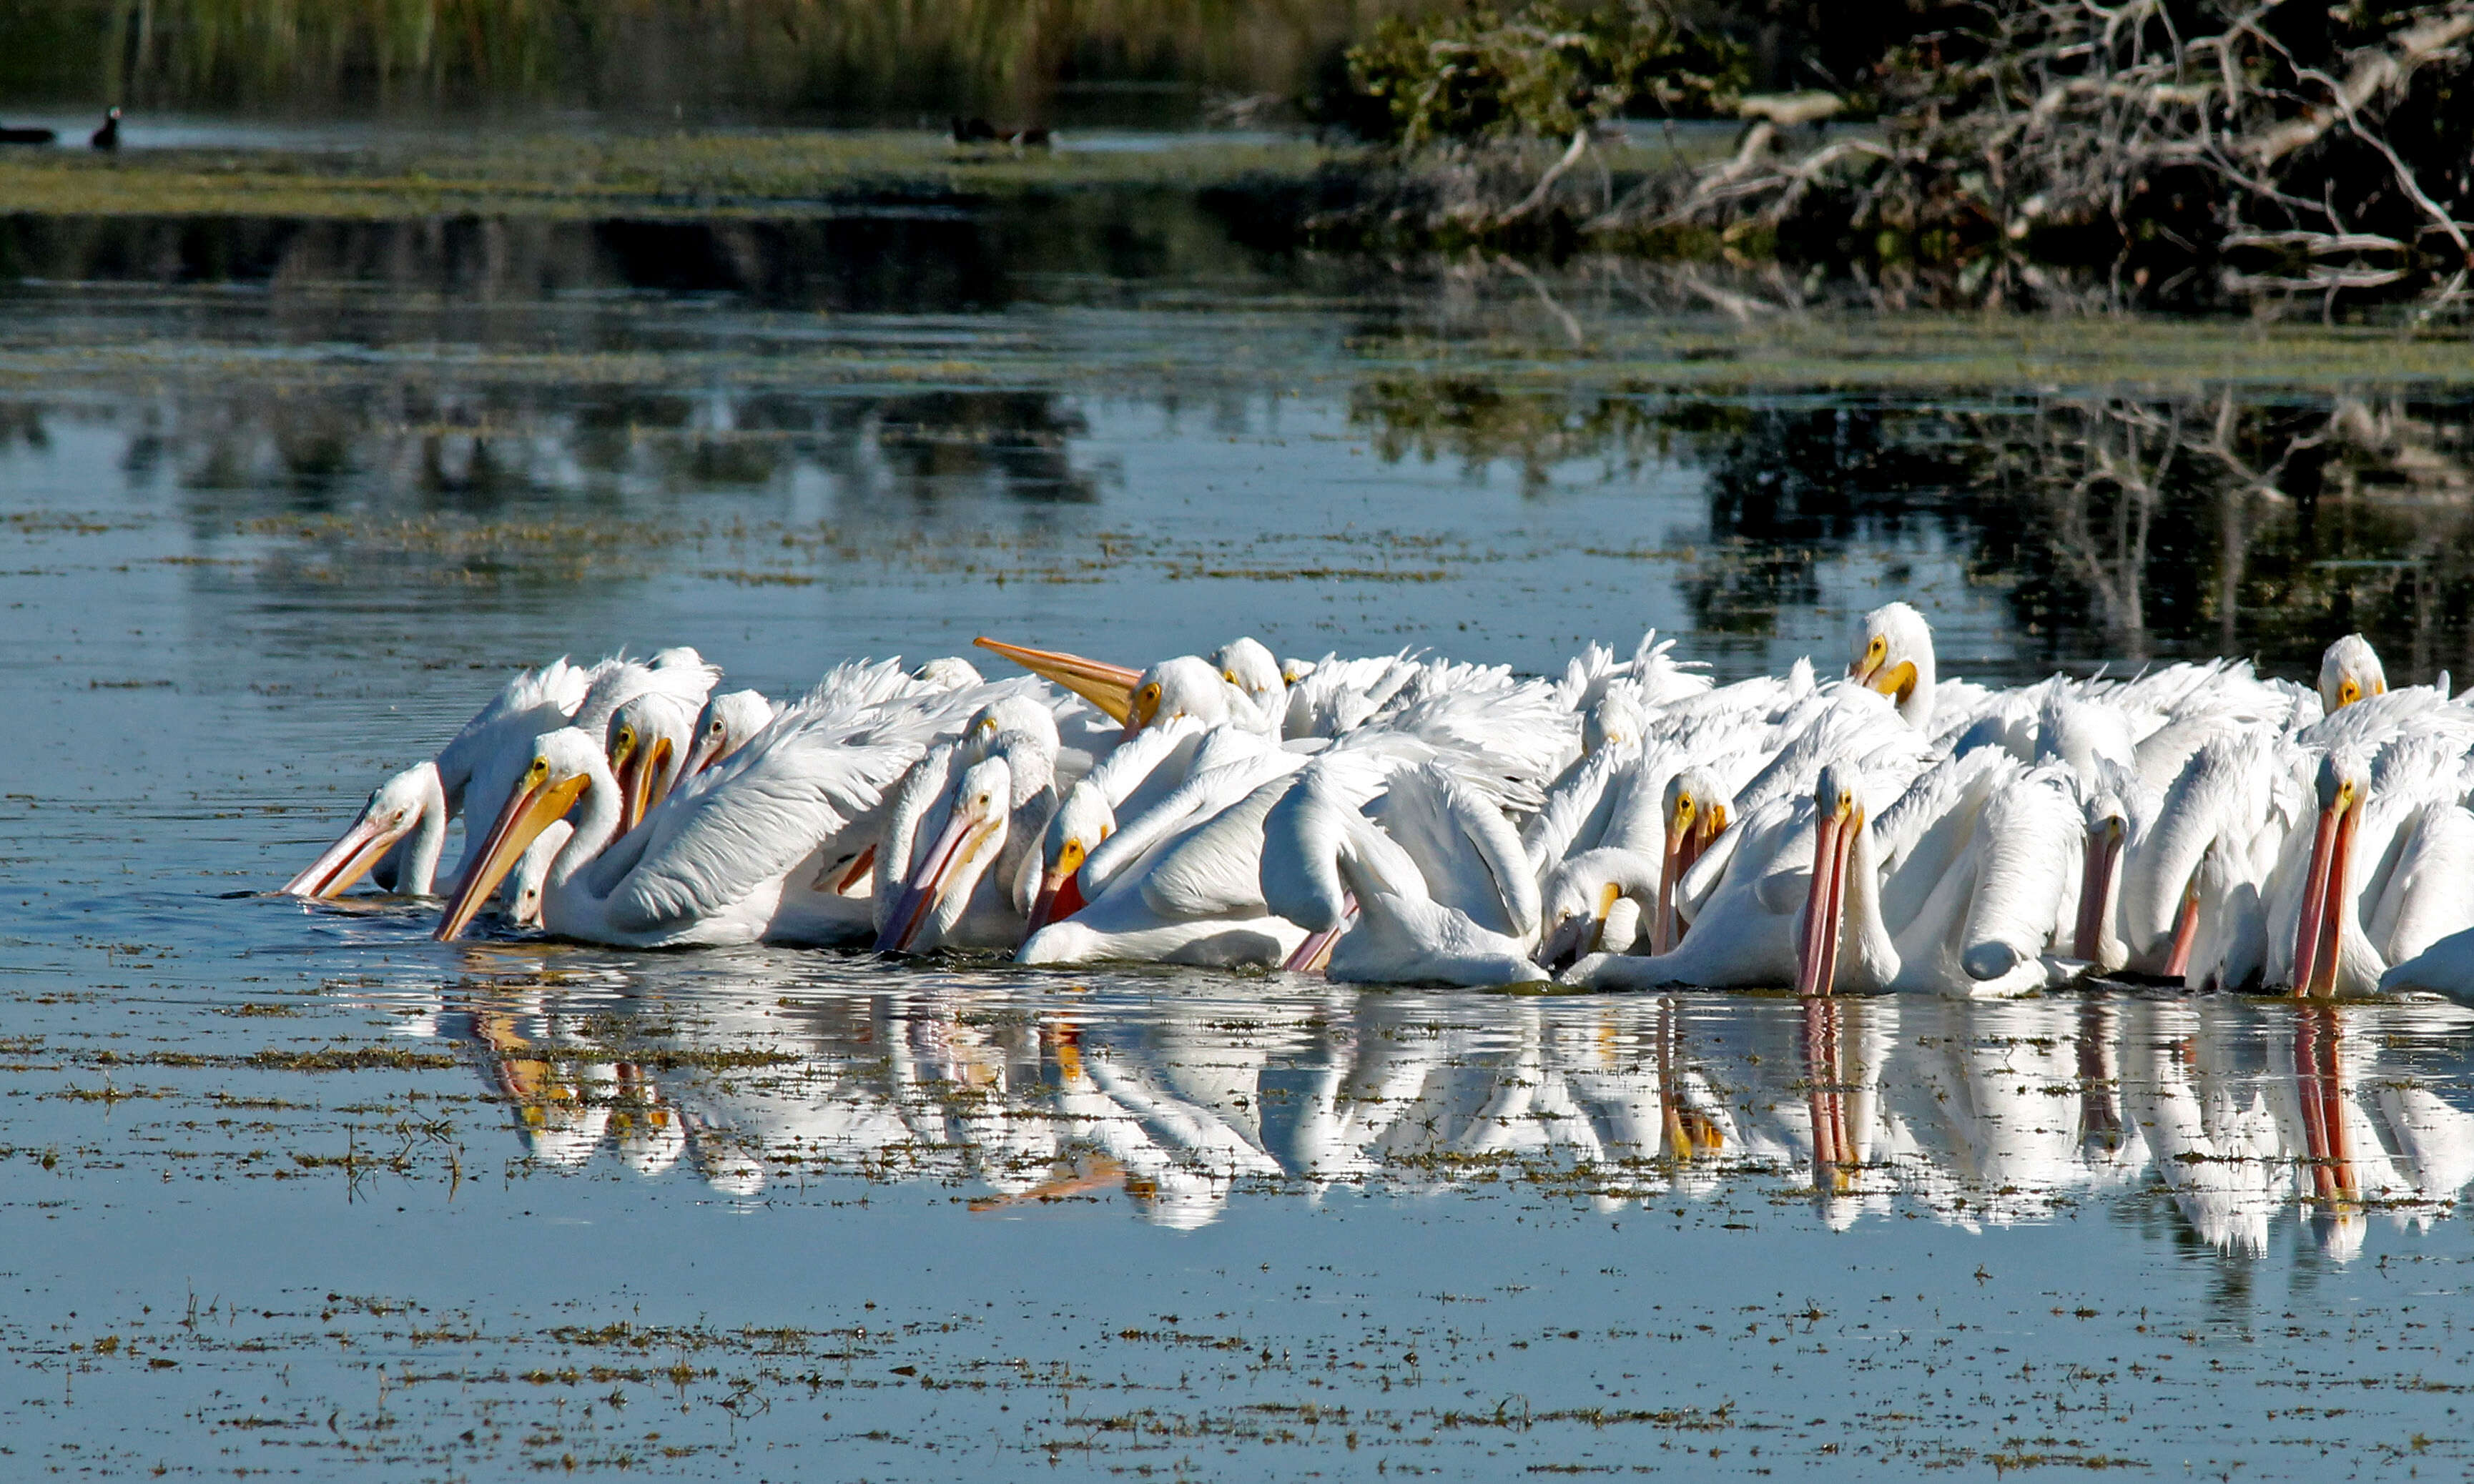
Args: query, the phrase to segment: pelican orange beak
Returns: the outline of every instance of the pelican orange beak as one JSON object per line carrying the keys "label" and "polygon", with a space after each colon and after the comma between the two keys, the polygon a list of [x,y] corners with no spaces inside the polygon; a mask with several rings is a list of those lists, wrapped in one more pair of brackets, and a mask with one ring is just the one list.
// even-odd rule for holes
{"label": "pelican orange beak", "polygon": [[1319,973],[1327,967],[1331,952],[1338,940],[1354,924],[1359,915],[1353,895],[1344,894],[1343,910],[1338,921],[1330,927],[1311,933],[1281,965],[1283,971],[1298,973]]}
{"label": "pelican orange beak", "polygon": [[955,809],[911,883],[906,887],[874,947],[875,952],[908,953],[927,920],[962,870],[994,834],[999,820],[992,812],[982,813],[975,803]]}
{"label": "pelican orange beak", "polygon": [[2093,964],[2100,956],[2103,925],[2112,898],[2114,879],[2124,842],[2124,824],[2119,816],[2109,816],[2088,837],[2085,848],[2081,889],[2074,937],[2074,956]]}
{"label": "pelican orange beak", "polygon": [[546,767],[537,761],[524,785],[512,797],[494,823],[473,873],[459,886],[448,904],[433,937],[442,943],[458,938],[479,908],[540,834],[568,814],[592,780],[587,773],[555,781],[549,779]]}
{"label": "pelican orange beak", "polygon": [[281,887],[281,894],[320,899],[337,898],[363,877],[395,843],[411,831],[411,820],[399,816],[383,824],[366,813],[307,868]]}
{"label": "pelican orange beak", "polygon": [[1071,918],[1087,904],[1079,883],[1079,874],[1087,855],[1079,840],[1068,840],[1060,850],[1058,862],[1046,873],[1029,917],[1025,940],[1052,922]]}
{"label": "pelican orange beak", "polygon": [[1832,993],[1844,915],[1846,876],[1854,839],[1862,823],[1862,809],[1842,797],[1836,807],[1819,823],[1811,882],[1801,926],[1796,992],[1801,996],[1821,996]]}
{"label": "pelican orange beak", "polygon": [[2186,978],[2190,960],[2196,941],[2198,893],[2197,872],[2195,868],[2191,880],[2187,883],[2177,909],[2172,938],[2162,974],[2174,978]]}
{"label": "pelican orange beak", "polygon": [[1140,671],[1062,652],[1046,651],[1012,645],[982,636],[974,639],[976,645],[1007,658],[1083,698],[1112,719],[1124,724],[1132,708],[1131,698]]}
{"label": "pelican orange beak", "polygon": [[2315,832],[2294,949],[2293,993],[2296,997],[2330,997],[2334,995],[2342,904],[2358,811],[2353,784],[2347,780],[2334,802],[2323,808]]}

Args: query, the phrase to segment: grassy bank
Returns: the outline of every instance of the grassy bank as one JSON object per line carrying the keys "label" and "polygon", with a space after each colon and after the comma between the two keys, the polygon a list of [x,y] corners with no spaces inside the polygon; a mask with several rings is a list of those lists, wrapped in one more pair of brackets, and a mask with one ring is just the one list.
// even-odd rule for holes
{"label": "grassy bank", "polygon": [[255,215],[307,220],[370,220],[455,214],[577,219],[609,216],[798,215],[861,200],[958,198],[1079,190],[1207,189],[1243,180],[1304,179],[1334,156],[1313,144],[1196,143],[1155,150],[1076,151],[964,148],[924,131],[855,132],[761,132],[490,136],[466,150],[427,144],[364,152],[151,151],[111,157],[66,150],[0,153],[0,209],[42,215]]}

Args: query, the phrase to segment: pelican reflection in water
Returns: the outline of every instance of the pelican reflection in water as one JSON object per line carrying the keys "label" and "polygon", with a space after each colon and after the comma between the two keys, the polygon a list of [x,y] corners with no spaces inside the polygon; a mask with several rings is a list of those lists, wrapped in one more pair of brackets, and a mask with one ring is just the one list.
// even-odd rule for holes
{"label": "pelican reflection in water", "polygon": [[1747,1181],[1808,1189],[1820,1221],[1839,1230],[1902,1206],[1970,1230],[2039,1219],[2067,1203],[2153,1184],[2200,1240],[2231,1254],[2263,1252],[2278,1211],[2298,1210],[2316,1245],[2340,1258],[2360,1251],[2374,1214],[2417,1227],[2444,1212],[2474,1181],[2474,1117],[2447,1076],[2467,1013],[2453,1006],[2102,998],[1977,1002],[1917,997],[1558,998],[1358,992],[1333,983],[1275,997],[1180,997],[945,980],[865,993],[802,985],[787,960],[769,981],[760,956],[729,995],[631,1002],[599,986],[469,981],[424,1025],[475,1043],[531,1157],[569,1169],[608,1158],[649,1179],[684,1164],[721,1193],[743,1200],[823,1174],[963,1181],[985,1210],[1125,1194],[1146,1220],[1177,1229],[1207,1225],[1244,1186],[1317,1197],[1336,1186],[1424,1194],[1524,1177],[1604,1209],[1689,1209]]}

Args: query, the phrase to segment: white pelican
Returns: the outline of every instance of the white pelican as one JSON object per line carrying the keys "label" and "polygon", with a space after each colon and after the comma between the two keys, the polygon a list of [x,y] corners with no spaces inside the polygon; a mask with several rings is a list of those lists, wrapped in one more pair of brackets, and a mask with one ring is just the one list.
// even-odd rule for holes
{"label": "white pelican", "polygon": [[561,658],[540,669],[514,675],[435,756],[388,778],[373,794],[354,823],[313,863],[280,889],[284,894],[319,898],[337,897],[375,869],[381,886],[407,896],[430,896],[449,820],[462,809],[475,775],[499,754],[520,750],[544,731],[566,726],[586,696],[594,673]]}
{"label": "white pelican", "polygon": [[1516,837],[1497,810],[1438,768],[1419,768],[1392,779],[1383,805],[1405,843],[1352,805],[1351,793],[1328,764],[1311,767],[1269,810],[1263,825],[1261,895],[1273,911],[1312,934],[1288,962],[1296,969],[1328,948],[1327,975],[1335,980],[1486,986],[1539,981],[1547,977],[1529,957],[1536,934],[1536,889]]}
{"label": "white pelican", "polygon": [[968,698],[937,695],[883,701],[860,695],[888,666],[846,666],[808,698],[790,706],[735,756],[672,793],[621,843],[615,834],[621,803],[618,782],[595,737],[576,727],[539,737],[509,799],[481,841],[477,868],[449,901],[436,935],[444,941],[459,936],[484,899],[536,839],[573,811],[572,835],[550,862],[543,883],[542,926],[556,936],[631,946],[779,943],[841,943],[864,928],[869,905],[811,880],[850,822],[868,812]]}
{"label": "white pelican", "polygon": [[2389,689],[2384,668],[2373,646],[2359,633],[2333,641],[2324,651],[2316,684],[2325,714],[2331,715],[2357,702],[2386,694]]}
{"label": "white pelican", "polygon": [[[1277,789],[1259,801],[1249,796],[1296,771],[1302,759],[1234,722],[1197,734],[1178,721],[1131,738],[1067,794],[1043,843],[1043,874],[1020,961],[1047,965],[1131,957],[1219,966],[1276,962],[1291,934],[1264,904],[1257,882],[1263,813]],[[1116,828],[1107,795],[1124,792],[1126,824]],[[1065,870],[1079,856],[1079,871]],[[1128,791],[1126,778],[1142,778]]]}
{"label": "white pelican", "polygon": [[1055,804],[1055,766],[1059,746],[1053,712],[1030,697],[1010,697],[981,711],[959,741],[940,749],[902,781],[878,857],[878,900],[885,905],[876,945],[879,952],[911,952],[942,947],[1011,947],[1020,942],[1031,903],[1027,879],[1034,879],[1038,835]]}
{"label": "white pelican", "polygon": [[1865,772],[1841,761],[1823,766],[1808,804],[1773,803],[1737,826],[1742,837],[1689,933],[1672,952],[1649,957],[1597,956],[1574,965],[1565,981],[1597,988],[1652,988],[1668,983],[1718,987],[1792,984],[1803,994],[1907,989],[1968,996],[2015,993],[2042,987],[2051,976],[2044,957],[2061,914],[2069,907],[2070,842],[2082,828],[2071,783],[2057,768],[2029,771],[1997,752],[1979,752],[1945,764],[1912,784],[1874,826]]}
{"label": "white pelican", "polygon": [[2318,819],[2308,836],[2297,828],[2269,885],[2268,983],[2291,986],[2297,996],[2322,998],[2375,993],[2391,966],[2408,962],[2474,922],[2474,817],[2464,803],[2474,771],[2462,741],[2452,734],[2426,734],[2395,740],[2381,752],[2376,768],[2352,747],[2341,747],[2319,756],[2314,784]]}
{"label": "white pelican", "polygon": [[1638,773],[1643,780],[1619,804],[1613,826],[1597,834],[1595,843],[1554,863],[1541,889],[1541,963],[1555,969],[1612,945],[1619,952],[1638,938],[1635,925],[1621,921],[1618,909],[1630,905],[1648,924],[1647,942],[1650,954],[1671,951],[1687,930],[1681,883],[1735,816],[1732,796],[1710,769],[1696,764],[1668,775],[1658,797],[1658,814],[1642,817],[1646,779],[1664,770],[1641,758],[1624,771]]}
{"label": "white pelican", "polygon": [[464,802],[467,827],[463,856],[449,882],[450,894],[470,881],[480,861],[483,832],[473,827],[480,820],[497,818],[519,788],[521,776],[532,760],[532,740],[549,730],[572,725],[606,748],[613,717],[620,707],[642,696],[657,694],[678,698],[691,714],[701,705],[721,672],[701,659],[691,647],[664,649],[643,662],[620,656],[601,660],[584,674],[588,683],[566,720],[530,717],[531,734],[512,722],[499,736],[500,744],[479,758]]}

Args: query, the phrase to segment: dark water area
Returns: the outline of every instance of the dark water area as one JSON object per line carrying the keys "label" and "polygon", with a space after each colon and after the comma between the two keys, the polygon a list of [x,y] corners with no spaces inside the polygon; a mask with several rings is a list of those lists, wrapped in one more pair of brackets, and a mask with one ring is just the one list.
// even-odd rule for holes
{"label": "dark water area", "polygon": [[1098,195],[1034,203],[867,203],[782,220],[309,223],[248,218],[0,218],[0,660],[20,739],[0,770],[0,1404],[9,1470],[481,1478],[574,1469],[688,1477],[1330,1476],[1661,1471],[1688,1476],[2117,1467],[2235,1477],[2416,1476],[2466,1469],[2474,1091],[2465,1011],[2094,992],[2012,1003],[1364,992],[1296,977],[1124,969],[1076,974],[774,950],[620,953],[533,942],[431,943],[432,907],[373,898],[313,908],[272,898],[380,775],[431,751],[515,665],[690,642],[745,685],[790,693],[844,657],[955,654],[979,633],[1136,661],[1254,634],[1284,655],[1426,648],[1537,671],[1654,626],[1723,677],[1842,660],[1856,613],[1904,597],[1937,625],[1946,670],[2000,681],[2228,652],[2304,678],[2329,636],[2363,628],[2399,681],[2469,673],[2468,381],[2424,342],[2221,325],[1734,320],[1686,284],[1616,265],[1381,264],[1254,251],[1191,203]]}

